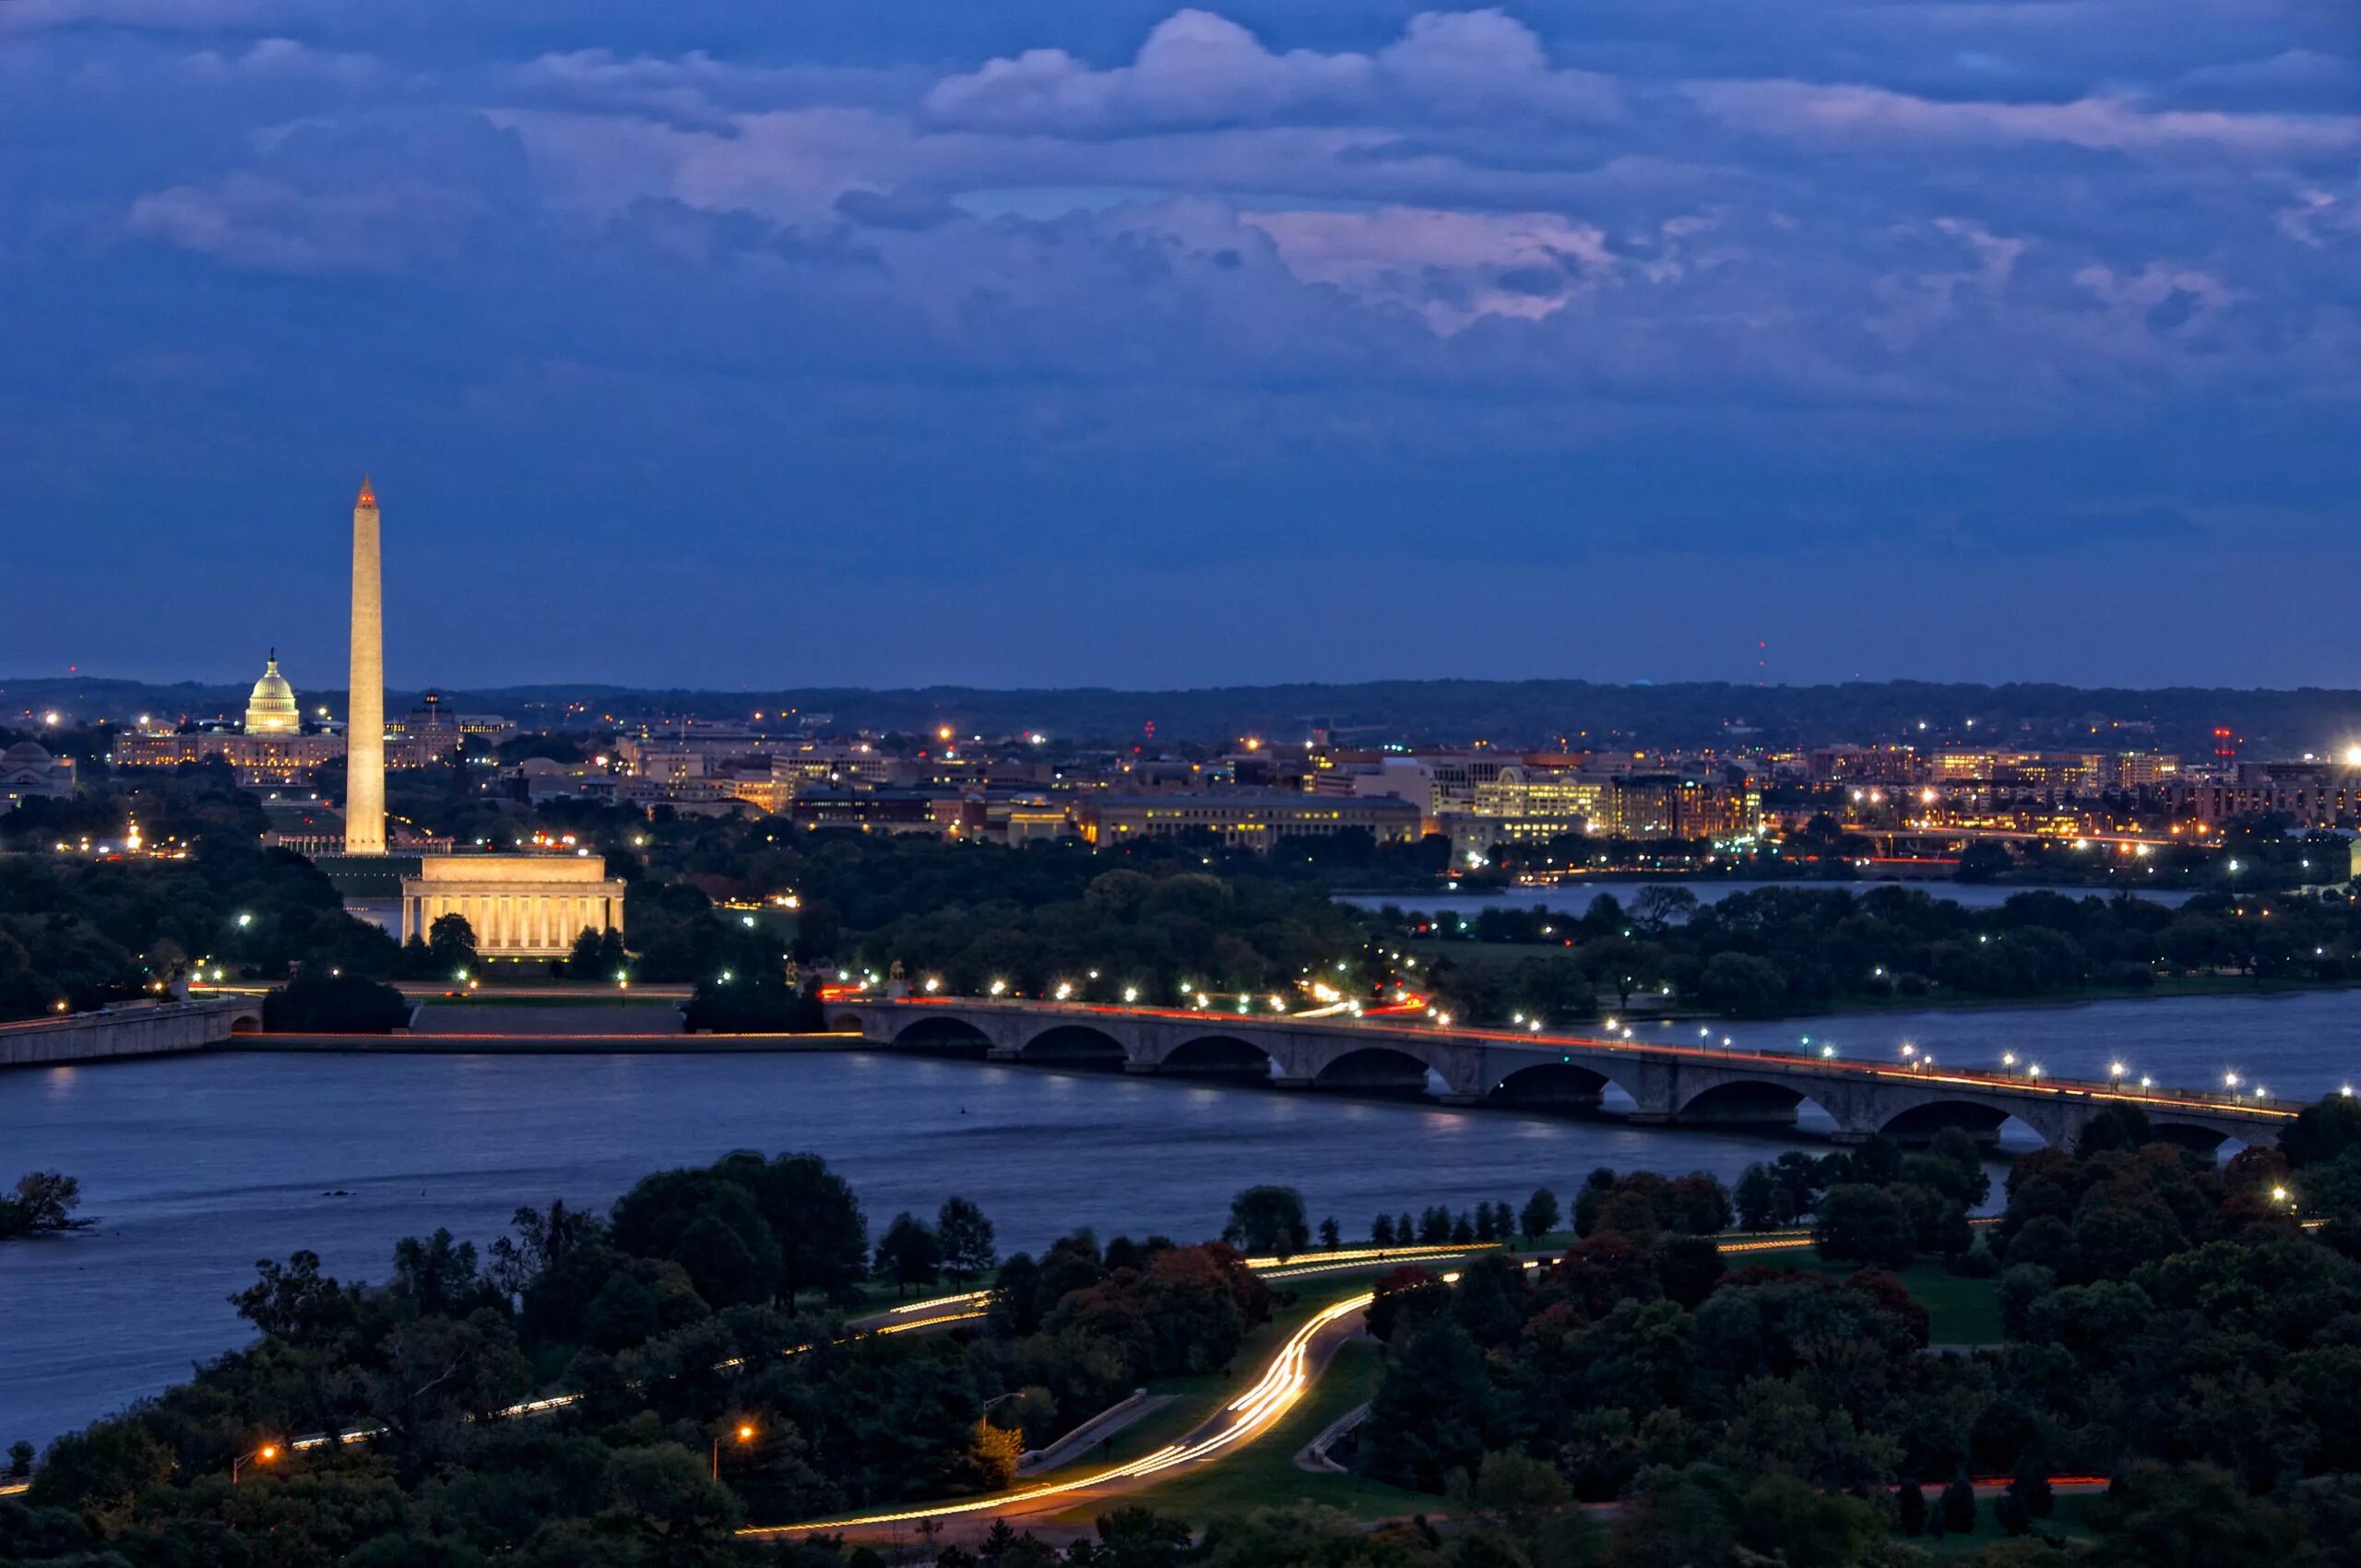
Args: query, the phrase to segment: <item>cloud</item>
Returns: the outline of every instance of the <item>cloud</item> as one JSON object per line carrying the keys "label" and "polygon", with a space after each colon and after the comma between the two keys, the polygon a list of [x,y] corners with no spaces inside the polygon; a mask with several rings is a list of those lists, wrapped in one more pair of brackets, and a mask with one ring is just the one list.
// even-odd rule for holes
{"label": "cloud", "polygon": [[273,0],[7,0],[0,5],[0,33],[94,26],[131,28],[166,31],[196,32],[241,28],[264,22],[280,8]]}
{"label": "cloud", "polygon": [[1894,137],[1964,144],[2058,143],[2089,149],[2155,155],[2203,151],[2260,156],[2342,153],[2361,148],[2361,115],[2307,117],[2277,114],[2145,109],[2120,99],[2088,98],[2059,103],[1935,101],[1873,87],[1768,80],[1704,82],[1689,87],[1689,95],[1708,113],[1739,129],[1808,138],[1819,144],[1882,154]]}
{"label": "cloud", "polygon": [[303,121],[272,128],[255,167],[145,193],[130,202],[124,222],[129,234],[208,255],[231,266],[281,273],[396,273],[457,261],[526,209],[521,164],[514,141],[474,114],[387,113],[349,121]]}
{"label": "cloud", "polygon": [[1442,334],[1458,331],[1484,315],[1538,320],[1562,308],[1587,286],[1614,270],[1602,231],[1550,213],[1488,214],[1390,208],[1370,212],[1282,211],[1247,214],[1241,221],[1270,235],[1289,271],[1309,281],[1337,286],[1364,303],[1409,310]]}
{"label": "cloud", "polygon": [[1209,11],[1181,10],[1152,29],[1131,65],[1100,70],[1061,48],[1029,50],[943,79],[926,95],[925,109],[937,125],[1014,133],[1133,135],[1187,127],[1435,116],[1496,120],[1522,114],[1606,120],[1620,107],[1612,83],[1592,73],[1550,69],[1536,34],[1501,12],[1424,13],[1412,18],[1401,38],[1374,53],[1268,50],[1247,28]]}
{"label": "cloud", "polygon": [[322,80],[348,86],[362,86],[382,75],[382,62],[366,53],[316,50],[296,40],[274,37],[258,40],[238,53],[209,49],[187,55],[183,66],[193,77],[235,82]]}
{"label": "cloud", "polygon": [[[225,517],[279,518],[326,466],[402,463],[446,552],[497,535],[518,562],[613,552],[656,608],[688,624],[708,553],[753,602],[810,573],[834,604],[890,585],[879,529],[946,582],[1013,557],[1056,559],[1086,583],[1167,547],[1272,574],[1365,548],[1444,581],[1457,558],[1558,564],[1608,546],[1645,572],[1673,551],[1795,562],[1799,603],[1853,571],[1860,542],[1908,532],[1994,560],[2078,527],[2091,538],[2170,538],[2155,498],[2215,529],[2262,517],[2278,536],[2333,539],[2355,488],[2361,319],[2350,38],[2282,8],[2148,0],[1872,7],[1819,0],[1775,18],[1679,0],[1465,10],[1285,4],[800,7],[792,19],[705,0],[656,9],[221,3],[185,34],[134,1],[0,0],[0,97],[44,136],[0,139],[0,516],[103,517],[103,476],[128,442]],[[644,548],[680,516],[698,521],[696,557]],[[1354,640],[1343,611],[1312,610],[1329,643]]]}
{"label": "cloud", "polygon": [[833,204],[838,213],[857,223],[874,228],[918,231],[938,227],[960,217],[960,209],[938,194],[905,187],[882,192],[858,188],[844,191]]}

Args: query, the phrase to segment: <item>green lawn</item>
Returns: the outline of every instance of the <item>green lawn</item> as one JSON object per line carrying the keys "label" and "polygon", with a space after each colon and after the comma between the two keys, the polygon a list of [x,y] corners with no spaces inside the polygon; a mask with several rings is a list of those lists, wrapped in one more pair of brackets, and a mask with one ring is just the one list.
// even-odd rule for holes
{"label": "green lawn", "polygon": [[[1294,1465],[1294,1455],[1345,1412],[1369,1399],[1377,1379],[1378,1349],[1367,1341],[1347,1342],[1299,1404],[1271,1429],[1220,1460],[1178,1468],[1168,1480],[1138,1494],[1137,1502],[1200,1523],[1217,1516],[1307,1502],[1333,1507],[1362,1519],[1393,1518],[1436,1508],[1441,1500],[1351,1476],[1306,1471]],[[1142,1434],[1128,1446],[1133,1456],[1178,1435],[1204,1417],[1204,1402],[1185,1400],[1159,1414],[1169,1416],[1185,1407],[1192,1413],[1159,1436],[1148,1433],[1154,1419],[1122,1435]],[[1104,1503],[1078,1513],[1103,1512]]]}
{"label": "green lawn", "polygon": [[[1991,1498],[1978,1497],[1975,1527],[1971,1532],[1935,1538],[1914,1537],[1911,1543],[1928,1550],[1937,1562],[1967,1557],[2008,1538],[1994,1520]],[[2044,1532],[2086,1542],[2095,1533],[2089,1520],[2093,1510],[2103,1499],[2095,1494],[2077,1494],[2055,1498],[2055,1512],[2049,1519],[2035,1521],[2036,1526]],[[1930,1486],[1926,1489],[1930,1508],[1934,1505],[1940,1488]]]}
{"label": "green lawn", "polygon": [[[1916,1300],[1928,1308],[1930,1315],[1929,1338],[1932,1343],[1949,1345],[1997,1345],[2003,1339],[1994,1280],[1972,1278],[1951,1274],[1939,1263],[1920,1262],[1893,1272]],[[1853,1273],[1860,1265],[1826,1261],[1814,1250],[1772,1254],[1778,1265],[1843,1277]]]}

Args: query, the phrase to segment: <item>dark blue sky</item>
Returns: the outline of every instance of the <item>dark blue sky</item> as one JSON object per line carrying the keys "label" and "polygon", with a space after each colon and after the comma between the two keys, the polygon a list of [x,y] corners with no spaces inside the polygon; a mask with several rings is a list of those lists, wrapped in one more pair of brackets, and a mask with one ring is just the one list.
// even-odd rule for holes
{"label": "dark blue sky", "polygon": [[647,684],[1161,684],[1452,674],[1750,679],[1855,676],[2348,686],[2361,679],[2351,612],[2361,438],[2361,23],[2348,0],[1586,0],[1470,11],[1244,0],[1201,11],[1128,0],[599,4],[575,0],[0,0],[0,672],[239,677],[275,642],[299,687],[341,683],[346,509],[364,468],[386,503],[390,677],[400,685],[597,678]]}

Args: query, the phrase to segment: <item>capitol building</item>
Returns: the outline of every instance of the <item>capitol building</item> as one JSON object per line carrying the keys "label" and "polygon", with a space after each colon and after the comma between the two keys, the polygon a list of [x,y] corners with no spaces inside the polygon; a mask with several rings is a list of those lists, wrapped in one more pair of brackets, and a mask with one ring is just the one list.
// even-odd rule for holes
{"label": "capitol building", "polygon": [[241,730],[219,723],[208,726],[145,720],[134,731],[116,736],[110,761],[125,767],[172,767],[219,759],[228,763],[241,786],[290,789],[308,782],[323,766],[345,755],[345,738],[319,723],[306,732],[295,690],[281,671],[273,648],[267,658],[264,672],[252,688]]}
{"label": "capitol building", "polygon": [[245,714],[244,733],[249,736],[294,734],[301,731],[301,715],[292,688],[280,672],[274,647],[267,658],[265,671],[253,686]]}

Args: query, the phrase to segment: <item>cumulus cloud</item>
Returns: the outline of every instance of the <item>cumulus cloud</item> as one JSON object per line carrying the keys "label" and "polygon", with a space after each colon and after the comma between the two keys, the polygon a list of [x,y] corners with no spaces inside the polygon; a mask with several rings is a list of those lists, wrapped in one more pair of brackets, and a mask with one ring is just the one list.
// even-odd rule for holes
{"label": "cumulus cloud", "polygon": [[1400,39],[1373,53],[1269,50],[1247,28],[1209,11],[1180,10],[1151,30],[1131,64],[1099,70],[1062,48],[1032,49],[943,79],[927,95],[924,107],[939,124],[1016,133],[1119,135],[1193,126],[1377,117],[1549,115],[1604,120],[1619,108],[1613,83],[1591,72],[1550,69],[1537,36],[1499,10],[1416,15]]}

